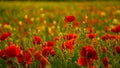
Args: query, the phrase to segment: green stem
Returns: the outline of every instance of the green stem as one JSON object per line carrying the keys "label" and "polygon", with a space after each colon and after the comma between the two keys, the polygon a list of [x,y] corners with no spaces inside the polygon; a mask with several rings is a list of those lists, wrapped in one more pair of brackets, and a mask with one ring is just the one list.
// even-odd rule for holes
{"label": "green stem", "polygon": [[18,67],[19,68],[21,68],[19,63],[16,58],[16,63]]}

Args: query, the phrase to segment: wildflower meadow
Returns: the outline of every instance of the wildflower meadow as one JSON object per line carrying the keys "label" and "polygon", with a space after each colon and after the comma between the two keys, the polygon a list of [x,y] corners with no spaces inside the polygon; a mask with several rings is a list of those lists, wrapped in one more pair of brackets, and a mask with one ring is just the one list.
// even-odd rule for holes
{"label": "wildflower meadow", "polygon": [[29,2],[23,1],[22,2],[16,1],[4,1],[6,2],[2,1],[0,3],[0,68],[120,68],[120,6],[120,2],[118,1],[106,1],[98,2],[100,1],[86,2],[45,2],[27,1]]}

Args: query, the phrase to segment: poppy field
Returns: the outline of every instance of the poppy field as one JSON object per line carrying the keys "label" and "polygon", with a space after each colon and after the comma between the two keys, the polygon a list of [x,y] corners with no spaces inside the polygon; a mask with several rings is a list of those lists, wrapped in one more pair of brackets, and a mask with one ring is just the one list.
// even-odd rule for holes
{"label": "poppy field", "polygon": [[10,2],[2,2],[1,0],[0,5],[0,58],[0,68],[119,68],[120,66],[120,5],[119,7],[120,2],[119,1],[109,2],[103,2],[105,1],[99,2],[95,1],[91,2],[33,2],[16,2],[18,1]]}

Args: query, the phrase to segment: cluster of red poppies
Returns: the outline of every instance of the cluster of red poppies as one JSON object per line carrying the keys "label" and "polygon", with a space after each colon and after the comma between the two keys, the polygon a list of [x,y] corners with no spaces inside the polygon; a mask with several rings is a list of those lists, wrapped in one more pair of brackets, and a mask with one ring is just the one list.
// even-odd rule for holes
{"label": "cluster of red poppies", "polygon": [[[36,49],[38,48],[32,47],[34,48],[24,49],[21,45],[20,47],[16,44],[10,43],[12,44],[8,44],[7,48],[0,51],[0,56],[1,58],[6,60],[6,58],[9,62],[12,58],[16,58],[20,65],[24,65],[28,64],[28,65],[32,64],[33,60],[33,57],[31,56],[34,56],[36,60],[37,60],[42,64],[42,68],[44,68],[47,63],[48,59],[47,57],[50,53],[51,56],[55,56],[55,52],[53,48],[54,48],[54,42],[52,41],[48,41],[46,44],[42,45],[42,49],[38,50]],[[36,42],[40,42],[41,40],[38,39],[42,39],[40,37],[36,36],[33,37],[34,41],[33,39],[33,45],[35,41]],[[37,37],[35,40],[34,37]],[[40,43],[35,43],[38,44],[42,44]]]}
{"label": "cluster of red poppies", "polygon": [[[13,44],[12,42],[9,42],[5,49],[1,49],[0,52],[0,58],[4,59],[6,60],[7,58],[7,62],[11,65],[13,65],[11,64],[14,62],[10,60],[13,58],[15,58],[19,64],[23,66],[27,64],[28,66],[34,62],[35,60],[39,62],[38,67],[39,68],[45,68],[46,65],[50,63],[49,60],[49,56],[53,56],[52,57],[56,56],[55,45],[58,42],[62,42],[61,49],[61,51],[67,50],[68,51],[71,53],[75,51],[72,50],[77,46],[75,46],[76,42],[79,46],[79,42],[78,44],[77,42],[80,37],[79,34],[72,32],[74,33],[67,33],[59,37],[59,36],[54,37],[54,40],[50,41],[47,41],[43,42],[43,40],[40,36],[36,35],[35,35],[31,38],[32,40],[31,39],[32,44],[30,45],[34,45],[33,47],[26,49],[24,47],[17,44]],[[89,68],[95,68],[94,63],[100,59],[99,56],[99,54],[97,50],[93,44],[89,44],[91,45],[87,45],[83,46],[80,50],[80,54],[78,55],[80,55],[76,61],[78,61],[78,65],[83,66],[85,66]],[[118,40],[116,41],[120,40],[120,36],[118,35],[120,31],[120,27],[118,24],[117,26],[111,29],[111,31],[116,33],[115,35],[109,34],[104,35],[106,36],[101,36],[101,41],[106,41],[106,42],[110,40]],[[93,32],[92,27],[88,27],[88,32],[86,32],[86,37],[84,38],[87,38],[92,42],[96,40],[97,34]],[[7,40],[8,38],[12,36],[12,33],[10,32],[5,32],[0,35],[0,42]],[[75,16],[66,16],[64,21],[68,24],[69,24],[69,22],[73,23],[77,22],[78,23]],[[109,58],[105,56],[103,56],[101,61],[103,64],[105,68],[109,68]],[[120,53],[120,47],[119,45],[115,45],[113,46],[114,48],[113,55],[118,54]],[[108,48],[106,46],[102,46],[102,48],[101,49],[104,54],[108,52]],[[28,20],[27,20],[28,22],[30,21]],[[76,26],[78,27],[77,24]],[[10,66],[12,67],[14,66],[12,66]]]}
{"label": "cluster of red poppies", "polygon": [[[81,66],[87,66],[89,68],[95,68],[94,64],[93,66],[94,61],[99,59],[98,53],[97,52],[94,48],[94,47],[90,45],[87,45],[83,47],[80,51],[80,58],[78,58],[78,64]],[[119,33],[120,31],[120,25],[116,25],[118,26],[113,27],[110,31],[116,33],[118,34],[106,34],[105,36],[101,36],[101,40],[104,41],[112,40],[119,41],[120,39]],[[94,33],[93,32],[92,28],[91,28],[86,29],[90,32],[87,33],[87,37],[90,39],[95,39],[96,38],[96,34]],[[109,68],[109,58],[107,57],[103,57],[102,60],[102,62],[105,67],[105,68]],[[65,19],[66,22],[73,22],[77,19],[75,17],[71,16],[67,17]],[[116,53],[120,53],[120,46],[119,45],[115,45],[117,46],[114,46],[114,50],[113,53],[115,54]],[[102,46],[102,49],[103,53],[107,53],[107,49],[106,46]],[[105,31],[109,31],[108,29],[108,28],[109,27],[105,28]],[[69,20],[66,19],[70,17],[71,20],[67,19]]]}
{"label": "cluster of red poppies", "polygon": [[78,60],[78,64],[81,66],[88,66],[90,68],[94,68],[93,63],[95,60],[98,60],[98,55],[94,48],[88,45],[86,46],[85,46],[81,49],[80,54],[80,58]]}

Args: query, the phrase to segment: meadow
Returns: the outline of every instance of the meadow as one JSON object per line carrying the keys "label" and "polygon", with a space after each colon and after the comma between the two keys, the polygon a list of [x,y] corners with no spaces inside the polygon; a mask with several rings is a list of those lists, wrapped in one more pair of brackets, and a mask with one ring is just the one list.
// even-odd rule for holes
{"label": "meadow", "polygon": [[120,2],[118,1],[105,1],[97,2],[99,1],[87,2],[51,2],[27,1],[18,2],[20,1],[1,1],[0,4],[0,68],[119,68],[120,66],[120,5],[119,7]]}

